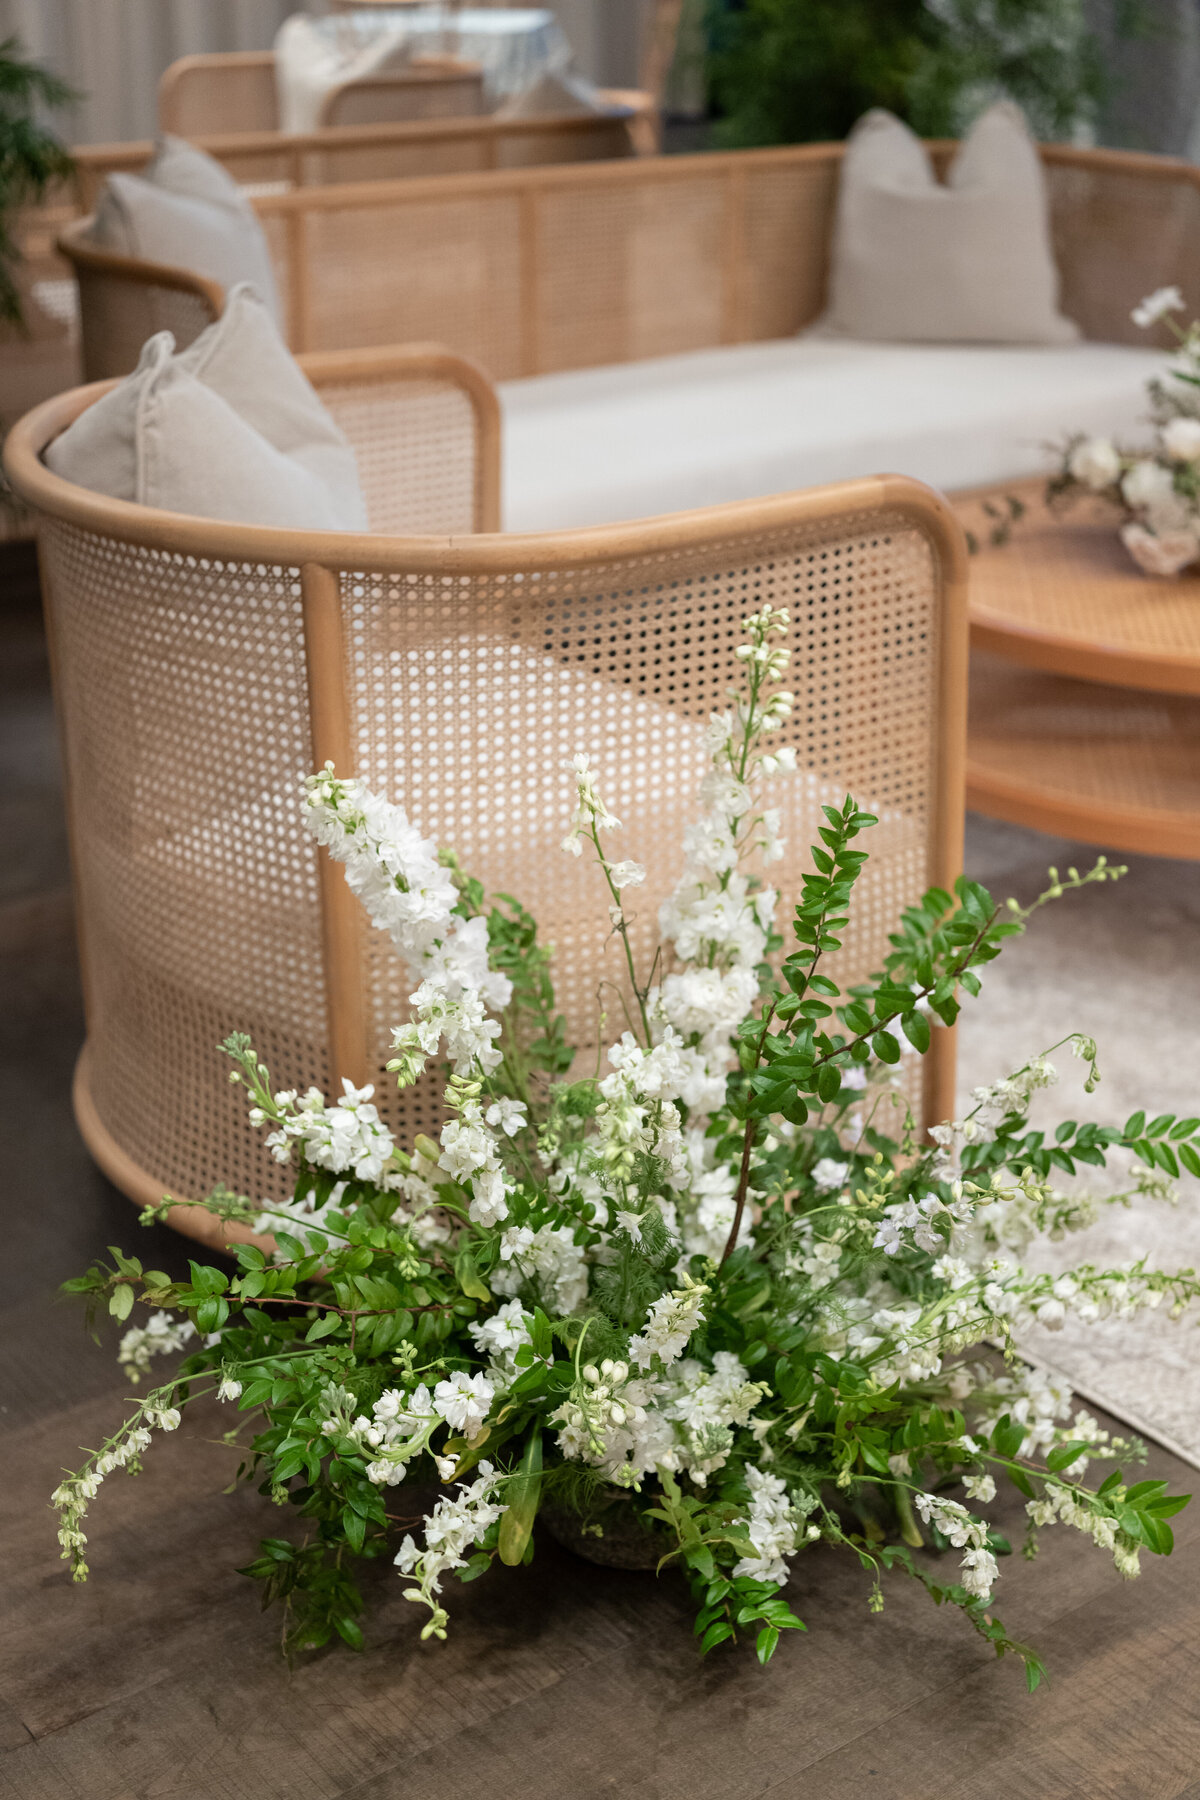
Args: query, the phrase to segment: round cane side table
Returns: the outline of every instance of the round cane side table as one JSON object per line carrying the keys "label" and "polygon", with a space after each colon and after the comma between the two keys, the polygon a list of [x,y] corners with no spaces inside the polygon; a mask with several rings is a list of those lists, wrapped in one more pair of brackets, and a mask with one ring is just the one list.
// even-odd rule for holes
{"label": "round cane side table", "polygon": [[967,768],[967,805],[980,813],[1120,851],[1200,859],[1200,574],[1160,579],[1139,573],[1120,542],[1114,512],[1089,504],[1051,515],[1041,500],[1041,485],[1012,487],[1029,509],[1004,544],[990,544],[978,494],[957,503],[963,522],[985,541],[971,563],[969,591],[972,653]]}

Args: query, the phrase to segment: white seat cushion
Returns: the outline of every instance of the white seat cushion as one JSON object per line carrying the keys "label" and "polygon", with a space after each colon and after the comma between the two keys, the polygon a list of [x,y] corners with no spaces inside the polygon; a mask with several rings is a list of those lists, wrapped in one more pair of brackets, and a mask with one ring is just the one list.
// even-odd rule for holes
{"label": "white seat cushion", "polygon": [[650,516],[884,472],[908,474],[947,491],[1038,475],[1052,466],[1045,445],[1074,430],[1091,434],[1134,434],[1146,412],[1145,380],[1163,367],[1163,353],[1088,342],[1050,348],[882,344],[812,337],[724,347],[654,360],[523,379],[504,383],[506,527],[511,530],[562,529]]}

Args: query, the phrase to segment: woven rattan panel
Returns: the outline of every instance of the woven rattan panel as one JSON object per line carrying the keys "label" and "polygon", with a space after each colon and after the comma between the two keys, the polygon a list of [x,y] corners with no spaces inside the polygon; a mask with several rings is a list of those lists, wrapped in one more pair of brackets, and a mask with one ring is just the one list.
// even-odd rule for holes
{"label": "woven rattan panel", "polygon": [[447,381],[403,381],[320,385],[321,400],[353,443],[372,532],[415,535],[470,532],[475,528],[476,428],[474,408],[465,392]]}
{"label": "woven rattan panel", "polygon": [[66,735],[71,820],[87,985],[91,1093],[101,1121],[114,1140],[168,1192],[195,1197],[222,1180],[255,1196],[279,1187],[280,1173],[254,1140],[216,1044],[233,1029],[249,1030],[280,1085],[329,1084],[315,854],[300,826],[297,783],[309,765],[309,723],[297,572],[230,566],[130,547],[51,522],[44,531],[43,556],[55,639],[59,709]]}
{"label": "woven rattan panel", "polygon": [[[840,800],[848,788],[881,816],[857,916],[839,963],[849,979],[878,967],[899,908],[919,895],[929,876],[938,654],[935,587],[930,547],[912,526],[875,516],[822,534],[802,533],[623,560],[577,574],[473,577],[370,575],[343,578],[343,611],[357,769],[442,843],[454,846],[490,891],[513,892],[537,914],[544,941],[554,944],[557,993],[576,1044],[596,1044],[599,1010],[608,1012],[607,1036],[621,1030],[622,968],[608,929],[605,891],[588,859],[565,857],[558,848],[573,804],[569,760],[576,749],[591,754],[606,798],[625,826],[614,851],[646,863],[647,885],[631,893],[635,940],[644,959],[656,939],[656,907],[679,873],[683,827],[697,815],[705,720],[726,698],[742,616],[766,601],[792,609],[796,708],[784,737],[796,745],[803,774],[777,784],[789,851],[774,873],[785,895],[796,893],[823,800]],[[371,1077],[380,1078],[392,1027],[407,1017],[410,983],[382,934],[365,933]],[[403,1131],[433,1124],[429,1090],[419,1090],[392,1112]]]}
{"label": "woven rattan panel", "polygon": [[839,165],[831,160],[812,160],[799,163],[758,167],[741,185],[740,249],[735,284],[737,339],[753,341],[789,336],[813,321],[824,307]]}
{"label": "woven rattan panel", "polygon": [[274,62],[273,56],[233,55],[189,58],[185,66],[175,65],[165,78],[160,99],[160,130],[189,138],[225,133],[277,130],[279,124]]}
{"label": "woven rattan panel", "polygon": [[[1055,254],[1062,280],[1061,299],[1063,311],[1080,325],[1086,339],[1147,344],[1147,334],[1131,323],[1130,312],[1141,297],[1168,283],[1177,283],[1191,302],[1200,294],[1200,191],[1184,173],[1144,178],[1115,169],[1053,165],[1046,167]],[[1161,326],[1158,342],[1173,341]]]}
{"label": "woven rattan panel", "polygon": [[[998,657],[977,652],[972,655],[968,780],[983,800],[992,788],[1053,802],[1068,812],[1074,805],[1090,813],[1109,811],[1172,834],[1162,847],[1164,853],[1200,856],[1200,699],[1101,684],[1018,667]],[[1124,847],[1120,834],[1099,839],[1109,846]]]}
{"label": "woven rattan panel", "polygon": [[145,341],[160,330],[171,330],[179,349],[187,348],[212,320],[212,313],[203,296],[180,289],[127,281],[111,273],[76,264],[76,273],[79,279],[83,370],[89,382],[123,375],[135,368]]}
{"label": "woven rattan panel", "polygon": [[323,106],[321,124],[330,127],[475,116],[485,112],[481,72],[464,71],[461,75],[429,78],[405,70],[348,84],[332,92]]}
{"label": "woven rattan panel", "polygon": [[402,199],[345,207],[316,207],[303,214],[308,299],[305,349],[321,349],[433,340],[478,358],[496,379],[523,373],[519,276],[520,208],[514,195],[499,194],[482,198],[445,198],[405,204]]}
{"label": "woven rattan panel", "polygon": [[267,208],[264,217],[282,286],[293,280],[290,258],[299,253],[303,275],[303,348],[319,349],[433,338],[480,360],[495,379],[637,359],[793,332],[817,314],[823,301],[836,174],[832,161],[731,163],[724,158],[675,166],[667,173],[612,164],[610,177],[524,187],[486,181],[474,193],[408,197],[392,187],[373,197],[360,190],[342,208],[323,196],[292,195],[286,215]]}

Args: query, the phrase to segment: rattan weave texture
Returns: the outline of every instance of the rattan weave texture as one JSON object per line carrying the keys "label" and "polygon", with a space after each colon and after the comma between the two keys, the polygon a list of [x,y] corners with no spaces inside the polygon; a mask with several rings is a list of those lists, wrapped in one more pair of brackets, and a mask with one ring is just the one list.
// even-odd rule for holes
{"label": "rattan weave texture", "polygon": [[[304,188],[255,200],[270,244],[294,350],[330,349],[436,338],[482,363],[495,380],[790,335],[815,321],[823,306],[841,145],[802,145],[776,149],[623,160]],[[1090,339],[1144,342],[1128,312],[1147,289],[1174,280],[1188,292],[1200,284],[1200,169],[1168,159],[1043,145],[1064,306]],[[89,377],[100,378],[128,367],[126,344],[108,349],[100,323],[87,333]]]}
{"label": "rattan weave texture", "polygon": [[[361,454],[374,522],[388,523],[387,486],[403,476],[387,441],[427,420],[426,454],[441,470],[402,519],[460,535],[370,538],[260,531],[155,513],[86,495],[48,475],[36,449],[91,397],[61,396],[16,428],[5,455],[14,485],[44,514],[46,587],[63,727],[88,1010],[88,1041],[76,1098],[90,1146],[133,1198],[192,1197],[223,1179],[256,1196],[279,1190],[281,1174],[252,1142],[214,1046],[232,1028],[250,1029],[279,1084],[329,1086],[340,1074],[390,1087],[381,1067],[410,985],[383,937],[368,930],[336,867],[318,860],[298,828],[298,783],[327,754],[400,802],[486,882],[525,900],[555,947],[559,998],[575,1041],[589,1047],[622,1025],[622,986],[600,884],[557,848],[571,807],[570,754],[588,750],[624,828],[623,848],[649,868],[636,908],[638,944],[650,946],[658,903],[677,874],[682,826],[694,816],[706,716],[724,703],[741,617],[768,599],[793,611],[797,705],[787,729],[803,773],[780,789],[788,851],[775,872],[785,895],[795,893],[822,802],[850,790],[881,815],[855,931],[839,958],[848,978],[877,967],[898,909],[960,866],[965,600],[959,536],[940,501],[913,482],[875,480],[624,527],[526,538],[468,534],[489,485],[472,471],[496,439],[475,372],[413,358],[407,430],[395,390],[403,377],[366,357],[357,386],[346,358],[309,362]],[[943,1033],[925,1074],[927,1112],[952,1103],[952,1041]],[[435,1123],[427,1088],[384,1102],[401,1133]]]}

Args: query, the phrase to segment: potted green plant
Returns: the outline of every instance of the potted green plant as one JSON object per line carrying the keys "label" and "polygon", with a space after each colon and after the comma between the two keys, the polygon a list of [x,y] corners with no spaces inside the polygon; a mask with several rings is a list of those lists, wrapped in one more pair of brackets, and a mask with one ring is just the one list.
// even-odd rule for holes
{"label": "potted green plant", "polygon": [[714,0],[710,10],[709,84],[718,115],[715,137],[725,147],[842,139],[865,111],[880,105],[902,117],[920,136],[957,137],[984,104],[1003,95],[1024,107],[1035,135],[1045,139],[1069,138],[1091,124],[1104,86],[1102,66],[1086,21],[1082,0],[746,0],[736,7]]}

